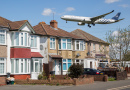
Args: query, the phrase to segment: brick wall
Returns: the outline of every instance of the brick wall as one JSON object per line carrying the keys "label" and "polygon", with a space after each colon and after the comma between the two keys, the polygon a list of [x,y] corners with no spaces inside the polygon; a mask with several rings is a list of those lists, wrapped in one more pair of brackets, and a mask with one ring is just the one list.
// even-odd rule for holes
{"label": "brick wall", "polygon": [[123,80],[127,79],[127,72],[125,71],[121,72],[116,72],[116,80]]}
{"label": "brick wall", "polygon": [[87,75],[87,77],[94,77],[94,81],[106,81],[104,82],[108,81],[108,76],[106,75]]}
{"label": "brick wall", "polygon": [[25,74],[21,75],[12,75],[10,76],[15,78],[15,80],[20,79],[25,79],[30,78],[30,74]]}
{"label": "brick wall", "polygon": [[0,76],[0,87],[2,85],[6,85],[6,77],[8,76]]}
{"label": "brick wall", "polygon": [[17,80],[19,79],[15,80],[16,85],[17,84],[45,84],[58,85],[56,84],[63,85],[68,85],[73,84],[71,85],[76,85],[89,84],[94,82],[94,78],[92,77],[88,78],[84,78],[76,79],[77,78],[73,79],[63,79],[59,80],[61,79],[49,80],[50,79],[46,80],[28,80],[30,79],[24,80],[19,80],[21,79]]}
{"label": "brick wall", "polygon": [[130,73],[130,67],[125,67],[125,70],[128,72],[126,73]]}
{"label": "brick wall", "polygon": [[7,46],[4,46],[0,45],[0,57],[7,57]]}

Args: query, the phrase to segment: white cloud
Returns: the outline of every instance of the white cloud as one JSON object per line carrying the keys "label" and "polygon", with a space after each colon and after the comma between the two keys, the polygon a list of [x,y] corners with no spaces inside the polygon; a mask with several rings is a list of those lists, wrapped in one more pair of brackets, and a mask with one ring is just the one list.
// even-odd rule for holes
{"label": "white cloud", "polygon": [[127,4],[123,4],[118,6],[123,7],[125,8],[130,6]]}
{"label": "white cloud", "polygon": [[68,12],[73,11],[76,9],[72,7],[68,7],[67,9],[66,7],[66,11],[70,11]]}
{"label": "white cloud", "polygon": [[52,9],[48,8],[44,8],[44,11],[43,9],[42,15],[47,16],[48,16],[52,13],[53,13]]}
{"label": "white cloud", "polygon": [[109,3],[108,4],[120,1],[121,0],[105,0],[105,3]]}

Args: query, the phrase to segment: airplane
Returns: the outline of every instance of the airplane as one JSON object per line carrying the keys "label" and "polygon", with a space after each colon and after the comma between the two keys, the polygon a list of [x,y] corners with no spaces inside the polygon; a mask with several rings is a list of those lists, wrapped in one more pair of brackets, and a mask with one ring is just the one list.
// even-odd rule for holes
{"label": "airplane", "polygon": [[118,19],[121,13],[122,12],[117,13],[115,16],[110,19],[103,19],[104,16],[105,18],[105,16],[114,12],[114,10],[111,11],[111,12],[101,15],[94,17],[87,17],[77,16],[67,15],[61,16],[61,19],[66,20],[66,24],[68,20],[69,21],[73,21],[78,22],[78,25],[85,25],[87,23],[89,28],[91,28],[90,24],[92,24],[94,27],[96,23],[97,24],[109,24],[118,22],[124,19],[125,18],[119,19]]}

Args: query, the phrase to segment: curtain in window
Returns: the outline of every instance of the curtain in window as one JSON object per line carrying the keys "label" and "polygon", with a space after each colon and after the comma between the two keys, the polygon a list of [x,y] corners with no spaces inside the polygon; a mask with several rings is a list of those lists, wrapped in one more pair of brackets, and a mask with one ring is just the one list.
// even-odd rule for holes
{"label": "curtain in window", "polygon": [[0,42],[1,44],[5,44],[5,30],[0,30]]}
{"label": "curtain in window", "polygon": [[27,46],[27,33],[25,33],[25,46]]}
{"label": "curtain in window", "polygon": [[80,50],[83,50],[83,41],[81,41],[80,44]]}
{"label": "curtain in window", "polygon": [[38,62],[35,62],[35,72],[38,72]]}
{"label": "curtain in window", "polygon": [[37,37],[35,35],[34,40],[34,47],[37,47]]}
{"label": "curtain in window", "polygon": [[23,45],[23,33],[21,33],[21,45]]}
{"label": "curtain in window", "polygon": [[15,62],[15,73],[19,73],[19,59],[16,59]]}
{"label": "curtain in window", "polygon": [[27,59],[25,59],[25,73],[27,73]]}
{"label": "curtain in window", "polygon": [[33,36],[31,36],[31,47],[33,47],[33,43],[34,41]]}
{"label": "curtain in window", "polygon": [[14,60],[11,60],[11,73],[14,73]]}
{"label": "curtain in window", "polygon": [[71,39],[67,39],[67,49],[71,49]]}
{"label": "curtain in window", "polygon": [[19,32],[16,32],[15,38],[16,40],[16,45],[19,45]]}
{"label": "curtain in window", "polygon": [[21,73],[23,73],[23,59],[21,59]]}
{"label": "curtain in window", "polygon": [[4,72],[4,63],[0,63],[0,74],[3,74]]}
{"label": "curtain in window", "polygon": [[79,41],[76,41],[76,50],[79,50]]}

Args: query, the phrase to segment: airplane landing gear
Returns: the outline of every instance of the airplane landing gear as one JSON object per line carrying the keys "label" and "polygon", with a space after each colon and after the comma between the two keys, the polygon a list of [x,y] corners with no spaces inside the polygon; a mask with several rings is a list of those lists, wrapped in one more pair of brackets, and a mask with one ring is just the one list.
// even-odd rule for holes
{"label": "airplane landing gear", "polygon": [[88,27],[91,28],[91,27],[88,23]]}
{"label": "airplane landing gear", "polygon": [[94,25],[96,24],[92,23],[93,26],[96,26]]}

